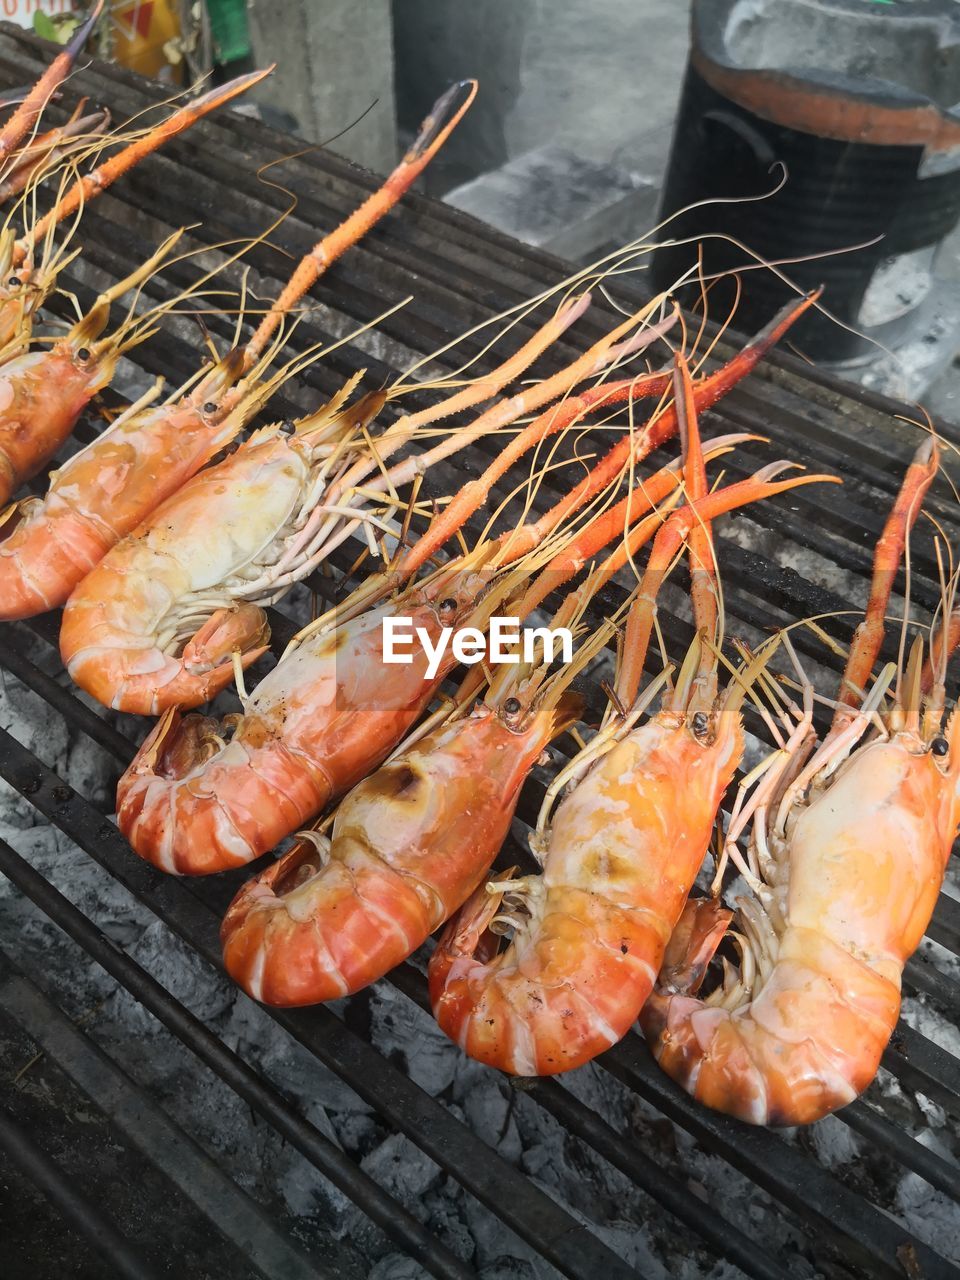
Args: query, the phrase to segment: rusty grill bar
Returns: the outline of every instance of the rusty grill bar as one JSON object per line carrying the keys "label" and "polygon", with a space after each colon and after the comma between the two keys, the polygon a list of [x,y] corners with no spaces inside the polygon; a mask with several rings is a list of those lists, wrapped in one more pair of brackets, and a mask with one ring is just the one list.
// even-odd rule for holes
{"label": "rusty grill bar", "polygon": [[[709,434],[748,429],[771,437],[774,456],[802,456],[813,469],[843,471],[845,487],[808,489],[750,511],[771,546],[812,550],[859,580],[864,599],[872,549],[916,438],[894,416],[899,406],[810,369],[789,354],[777,353],[704,419]],[[414,301],[380,326],[386,336],[424,355],[496,312],[525,300],[569,274],[561,262],[511,241],[449,208],[412,196],[325,277],[313,295],[320,305],[293,336],[296,349],[373,317],[408,294]],[[808,1259],[839,1274],[957,1279],[960,1269],[863,1195],[850,1176],[825,1169],[813,1151],[770,1131],[752,1129],[700,1108],[658,1071],[638,1036],[631,1035],[600,1059],[598,1066],[770,1196],[804,1237]],[[583,1280],[639,1274],[579,1220],[329,1008],[267,1011],[280,1034],[297,1041],[561,1274]],[[257,169],[293,149],[290,140],[251,120],[221,113],[145,163],[83,215],[84,260],[115,278],[129,270],[169,228],[199,222],[192,242],[210,244],[260,231],[287,206],[286,196],[256,179]],[[300,1114],[297,1105],[223,1042],[9,845],[0,841],[0,871],[209,1068],[431,1275],[462,1278],[476,1273]],[[98,1093],[79,1064],[103,1052],[5,957],[0,957],[0,1006],[89,1094],[123,1141],[166,1175],[224,1237],[225,1258],[243,1254],[249,1273],[280,1277],[340,1274],[336,1260],[309,1257],[128,1076]],[[166,878],[135,857],[113,824],[10,733],[0,729],[0,777],[218,971],[217,923],[246,871],[197,882]],[[751,1235],[747,1213],[728,1220],[660,1166],[624,1124],[619,1131],[584,1104],[561,1078],[519,1084],[525,1095],[641,1188],[698,1250],[764,1280],[791,1274],[789,1266]],[[0,665],[123,769],[133,753],[136,728],[115,724],[70,689],[56,658],[58,615],[0,628]],[[729,621],[761,630],[789,618],[850,608],[850,601],[722,534],[717,540]],[[96,1172],[84,1195],[9,1117],[0,1117],[0,1146],[70,1221],[95,1241],[118,1275],[152,1275],[150,1253],[124,1241],[96,1205]],[[298,196],[298,206],[272,238],[297,256],[361,200],[375,180],[334,156],[316,149],[274,170]],[[887,1160],[960,1200],[960,1170],[899,1127],[875,1086],[838,1117]],[[960,1061],[902,1023],[882,1063],[904,1090],[921,1093],[960,1120]],[[84,93],[105,102],[118,120],[161,98],[160,90],[121,69],[94,63],[70,80],[62,108]],[[195,370],[200,342],[183,321],[136,354],[142,370],[177,381]],[[369,386],[381,385],[398,370],[347,345],[301,376],[312,398],[332,392],[355,368],[366,367]],[[947,1013],[960,1011],[960,985],[921,952],[908,964],[903,984]],[[41,68],[41,47],[30,35],[0,28],[0,86],[22,84]],[[290,264],[275,248],[261,246],[248,256],[259,297],[272,297]],[[436,492],[450,490],[481,470],[496,445],[486,441],[437,472]],[[960,902],[942,894],[928,937],[960,955]],[[410,1019],[429,1018],[423,976],[408,963],[385,978],[409,1002]],[[913,558],[913,595],[919,609],[931,610],[938,600],[933,557],[919,547]],[[548,357],[557,363],[600,333],[602,318],[586,318]],[[663,610],[662,629],[673,652],[690,641],[689,623]],[[282,608],[272,614],[275,651],[280,651],[298,625]],[[950,496],[942,486],[930,501],[931,514],[956,531]],[[744,448],[729,463],[734,478],[751,471],[762,455]],[[818,642],[800,631],[797,648],[837,669]],[[175,268],[148,288],[158,298],[186,273]],[[271,418],[297,409],[283,392],[271,404]],[[612,587],[596,602],[597,616],[623,598]],[[90,287],[68,271],[65,285],[87,301]],[[541,796],[530,786],[519,815],[530,818]],[[210,319],[210,330],[225,340],[232,322]],[[318,576],[311,586],[328,593],[332,581]],[[139,1097],[143,1127],[130,1120]],[[549,479],[539,497],[544,506],[552,499]]]}

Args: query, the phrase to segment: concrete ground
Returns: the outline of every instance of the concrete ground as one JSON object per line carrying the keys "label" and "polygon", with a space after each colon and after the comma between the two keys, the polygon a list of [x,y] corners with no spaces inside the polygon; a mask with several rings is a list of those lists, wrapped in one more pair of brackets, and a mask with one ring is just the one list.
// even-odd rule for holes
{"label": "concrete ground", "polygon": [[477,76],[481,86],[476,104],[446,148],[445,164],[460,182],[549,143],[567,145],[586,160],[642,169],[665,162],[687,49],[688,0],[486,0],[477,5],[455,0],[438,6],[435,0],[393,0],[398,117],[402,126],[412,130],[427,110],[438,87],[454,78]]}
{"label": "concrete ground", "polygon": [[682,0],[555,0],[550,4],[535,5],[540,20],[532,24],[526,38],[520,92],[505,125],[510,151],[515,155],[552,141],[565,143],[587,158],[643,169],[654,161],[665,165],[687,52],[689,3]]}

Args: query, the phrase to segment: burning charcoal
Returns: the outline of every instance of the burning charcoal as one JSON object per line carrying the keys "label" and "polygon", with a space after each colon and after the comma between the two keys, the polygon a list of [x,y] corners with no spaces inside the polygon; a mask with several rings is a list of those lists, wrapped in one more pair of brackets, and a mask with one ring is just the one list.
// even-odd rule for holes
{"label": "burning charcoal", "polygon": [[370,1116],[371,1110],[345,1082],[322,1066],[307,1050],[292,1040],[277,1035],[276,1023],[260,1007],[242,998],[232,1008],[224,1039],[246,1059],[259,1065],[279,1089],[292,1099],[320,1104],[329,1115],[349,1115]]}
{"label": "burning charcoal", "polygon": [[361,1168],[408,1208],[417,1211],[424,1194],[441,1178],[440,1170],[421,1150],[401,1134],[392,1134],[373,1152],[361,1161]]}
{"label": "burning charcoal", "polygon": [[368,1280],[420,1280],[423,1274],[422,1267],[413,1259],[397,1254],[390,1254],[380,1260],[370,1272]]}
{"label": "burning charcoal", "polygon": [[463,1057],[431,1019],[418,1012],[407,998],[385,983],[379,983],[371,992],[371,1036],[382,1052],[389,1057],[399,1057],[411,1079],[434,1097],[449,1087],[463,1061]]}
{"label": "burning charcoal", "polygon": [[495,1259],[490,1263],[482,1268],[479,1273],[480,1280],[540,1280],[549,1273],[533,1262],[526,1259],[520,1259],[504,1255]]}
{"label": "burning charcoal", "polygon": [[484,1280],[556,1280],[556,1271],[475,1200],[469,1196],[464,1199],[464,1215],[476,1245],[476,1253],[473,1263]]}
{"label": "burning charcoal", "polygon": [[364,1155],[373,1149],[377,1138],[378,1126],[373,1116],[364,1112],[354,1111],[335,1112],[329,1117],[336,1131],[338,1144],[352,1155]]}
{"label": "burning charcoal", "polygon": [[464,1219],[463,1206],[464,1194],[455,1179],[446,1178],[429,1192],[424,1198],[424,1207],[428,1212],[427,1223],[431,1233],[444,1243],[457,1256],[469,1261],[474,1255],[475,1243]]}
{"label": "burning charcoal", "polygon": [[[908,1218],[917,1237],[927,1241],[954,1262],[960,1262],[960,1206],[941,1191],[933,1189],[925,1180],[915,1173],[908,1172],[901,1179],[896,1196],[896,1210]],[[943,1144],[935,1144],[943,1151]],[[923,1145],[935,1145],[929,1141]]]}
{"label": "burning charcoal", "polygon": [[[3,686],[0,690],[0,727],[9,732],[48,767],[59,771],[68,754],[69,736],[66,724],[53,708],[39,700],[8,673],[4,673]],[[42,781],[39,776],[34,780],[28,780],[26,799],[18,797],[6,785],[2,785],[2,803],[0,807],[0,835],[12,835],[23,828],[33,826],[37,818],[36,811],[28,798],[38,790]]]}
{"label": "burning charcoal", "polygon": [[499,1153],[512,1162],[518,1162],[522,1153],[522,1144],[514,1113],[517,1101],[517,1093],[504,1078],[474,1062],[464,1063],[456,1078],[454,1093],[463,1109],[468,1122],[475,1132],[489,1136],[488,1140],[495,1142]]}
{"label": "burning charcoal", "polygon": [[861,1145],[854,1131],[836,1117],[830,1116],[810,1130],[812,1143],[820,1160],[829,1167],[843,1166],[854,1162],[860,1157]]}
{"label": "burning charcoal", "polygon": [[[130,950],[131,956],[160,982],[199,1018],[208,1024],[218,1018],[231,1006],[235,998],[235,990],[229,982],[212,974],[209,965],[158,920],[145,929],[138,941]],[[148,1032],[160,1025],[121,987],[114,996],[114,1003],[125,1006],[126,1012],[120,1015],[138,1028]]]}

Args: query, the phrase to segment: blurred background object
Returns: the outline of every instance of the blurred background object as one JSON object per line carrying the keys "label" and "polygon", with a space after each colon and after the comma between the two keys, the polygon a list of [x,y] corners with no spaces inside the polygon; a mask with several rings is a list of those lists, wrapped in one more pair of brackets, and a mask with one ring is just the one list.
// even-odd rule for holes
{"label": "blurred background object", "polygon": [[182,36],[179,8],[176,0],[158,0],[145,4],[140,0],[114,0],[109,9],[111,51],[117,61],[144,75],[166,79],[179,84],[182,79],[182,55],[179,49]]}
{"label": "blurred background object", "polygon": [[[955,0],[899,0],[895,3],[831,0],[694,0],[691,48],[662,201],[664,214],[696,205],[670,227],[680,243],[657,252],[654,278],[661,287],[696,266],[700,240],[707,274],[749,269],[754,259],[723,235],[737,240],[768,261],[781,260],[792,280],[806,289],[825,284],[825,304],[841,324],[815,311],[798,327],[796,342],[812,359],[844,368],[874,386],[887,387],[896,376],[887,353],[919,346],[911,362],[907,394],[918,394],[947,367],[960,345],[960,304],[955,253],[945,244],[960,220],[960,7]],[[738,313],[748,330],[786,301],[789,289],[767,270],[747,275]],[[723,311],[733,302],[733,289],[720,286],[714,298]]]}
{"label": "blurred background object", "polygon": [[[257,66],[276,61],[282,73],[269,78],[253,96],[273,110],[272,123],[281,114],[295,123],[296,131],[310,142],[322,142],[338,135],[332,149],[382,174],[391,169],[397,157],[393,38],[389,0],[322,0],[249,0],[248,13],[253,52]],[[451,71],[433,82],[432,101],[456,73]]]}
{"label": "blurred background object", "polygon": [[[794,259],[788,274],[803,287],[825,282],[825,304],[841,322],[813,317],[795,340],[804,353],[869,386],[933,404],[948,416],[960,417],[960,377],[953,366],[960,343],[960,9],[959,0],[692,0],[630,0],[448,0],[136,0],[111,0],[99,49],[132,67],[180,84],[211,74],[215,81],[275,61],[279,68],[241,109],[383,174],[391,168],[444,83],[471,75],[481,81],[477,103],[426,176],[427,191],[530,244],[582,263],[637,237],[688,204],[711,201],[671,224],[668,233],[693,242],[661,251],[652,274],[663,285],[696,263],[696,242],[705,237],[707,271],[728,273],[749,259],[716,236],[734,236],[771,261]],[[740,303],[738,326],[750,330],[777,305],[784,290],[770,272],[752,271]],[[75,23],[69,0],[7,0],[42,33],[64,40]],[[718,315],[731,301],[721,288],[711,302]]]}

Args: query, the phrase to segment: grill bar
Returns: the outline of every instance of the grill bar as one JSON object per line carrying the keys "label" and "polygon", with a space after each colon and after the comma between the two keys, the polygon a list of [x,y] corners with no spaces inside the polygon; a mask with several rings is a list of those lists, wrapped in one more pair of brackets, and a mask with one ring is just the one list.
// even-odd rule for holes
{"label": "grill bar", "polygon": [[119,949],[53,886],[4,841],[0,839],[0,871],[195,1054],[408,1253],[434,1276],[462,1280],[476,1274],[429,1233],[276,1091],[268,1085],[147,972]]}
{"label": "grill bar", "polygon": [[[128,739],[114,730],[93,710],[27,659],[0,634],[0,665],[7,669],[95,741],[125,768],[136,750]],[[960,1081],[957,1061],[908,1028],[904,1028],[905,1036],[888,1053],[889,1062],[884,1063],[898,1076],[907,1071],[913,1084],[923,1092],[937,1091],[948,1110],[955,1111],[960,1102]],[[922,992],[938,1000],[948,1009],[960,1007],[957,983],[916,957],[906,965],[904,979],[907,989]],[[543,793],[531,785],[532,794],[519,809],[521,816],[534,819]],[[54,631],[45,624],[46,620],[36,619],[28,625],[54,644]],[[954,901],[942,894],[941,904],[943,915],[949,915]],[[942,927],[939,931],[943,946],[951,945]],[[907,1061],[906,1044],[914,1048]],[[936,936],[932,923],[929,936]],[[286,644],[288,637],[282,636],[280,642]]]}
{"label": "grill bar", "polygon": [[[575,1134],[631,1179],[686,1226],[694,1231],[719,1254],[758,1280],[782,1280],[782,1268],[779,1262],[766,1253],[721,1214],[704,1215],[703,1205],[645,1154],[637,1142],[624,1139],[558,1081],[546,1078],[514,1081],[514,1087],[535,1101],[562,1122],[569,1131]],[[429,1013],[429,1004],[421,975],[409,964],[402,964],[387,979],[423,1012]]]}
{"label": "grill bar", "polygon": [[713,1151],[751,1178],[762,1168],[765,1188],[803,1217],[814,1221],[819,1230],[842,1242],[843,1251],[868,1275],[903,1279],[897,1250],[913,1247],[925,1278],[946,1277],[956,1280],[960,1269],[914,1238],[899,1225],[858,1197],[792,1146],[768,1132],[747,1126],[699,1106],[661,1072],[640,1043],[630,1036],[604,1055],[604,1065],[625,1085],[655,1105]]}
{"label": "grill bar", "polygon": [[5,950],[0,958],[0,1004],[145,1156],[193,1201],[230,1244],[242,1250],[269,1280],[316,1280],[317,1275],[335,1277],[337,1272],[304,1257],[259,1205],[237,1187],[216,1164],[143,1090],[139,1089],[87,1035],[74,1025],[38,987],[16,970]]}
{"label": "grill bar", "polygon": [[[805,1217],[815,1217],[821,1229],[843,1241],[846,1251],[853,1245],[876,1274],[897,1276],[896,1249],[910,1243],[934,1280],[940,1276],[959,1276],[959,1271],[851,1193],[776,1136],[704,1111],[664,1077],[631,1036],[600,1059],[600,1064],[638,1094],[691,1129],[691,1118],[698,1120],[696,1136]],[[111,824],[105,824],[82,800],[7,735],[0,730],[0,776],[23,791],[13,759],[25,771],[48,778],[29,797],[47,815],[59,810],[58,824],[86,851],[115,875],[157,914],[215,964],[219,955],[215,942],[206,946],[196,933],[184,931],[182,916],[169,915],[158,903],[142,896],[128,880],[157,879],[152,870],[138,863],[132,878],[121,873],[121,850],[128,851],[127,844]],[[952,1195],[957,1187],[948,1169],[920,1145],[889,1126],[871,1123],[868,1115],[859,1126],[917,1172]],[[217,901],[222,909],[231,891],[227,886],[162,880],[159,890],[163,898],[191,896],[192,889]],[[271,1015],[318,1055],[326,1032],[303,1035],[299,1013],[271,1010]],[[408,996],[420,989],[415,1002],[425,1007],[422,981],[401,970],[390,978]],[[763,1274],[762,1263],[745,1255],[735,1259],[748,1274]],[[326,1010],[316,1009],[305,1015],[302,1021],[326,1023],[335,1021]],[[66,816],[66,806],[81,811],[78,828]],[[914,1033],[919,1048],[936,1049]],[[99,835],[91,838],[87,827],[100,824]],[[726,1250],[738,1243],[728,1236]],[[847,1119],[849,1109],[844,1109],[839,1118]],[[343,1078],[353,1085],[355,1080],[344,1073]],[[68,694],[67,698],[79,706],[79,700]],[[108,834],[112,848],[105,849]],[[0,650],[0,663],[7,655]]]}
{"label": "grill bar", "polygon": [[929,1184],[960,1202],[960,1173],[955,1166],[917,1142],[904,1143],[902,1134],[888,1119],[859,1099],[843,1110],[840,1118],[851,1128],[868,1139],[878,1148],[899,1158],[901,1162],[925,1179]]}
{"label": "grill bar", "polygon": [[901,1023],[883,1057],[883,1065],[905,1083],[937,1102],[956,1117],[960,1117],[960,1061],[905,1024]]}
{"label": "grill bar", "polygon": [[23,1128],[0,1109],[0,1147],[14,1166],[41,1191],[63,1218],[93,1245],[112,1269],[113,1274],[125,1280],[154,1280],[159,1274],[120,1233],[114,1223],[100,1211],[91,1199],[83,1194],[63,1172],[58,1164],[37,1146]]}
{"label": "grill bar", "polygon": [[[269,1014],[402,1132],[407,1133],[434,1160],[566,1275],[587,1278],[601,1273],[614,1277],[633,1275],[632,1270],[598,1240],[452,1118],[439,1104],[399,1073],[325,1008],[291,1011],[267,1009]],[[162,920],[213,965],[219,963],[218,915],[194,893],[194,886],[170,879],[160,880],[152,870],[134,858],[117,829],[5,731],[0,728],[0,777],[16,788]]]}

